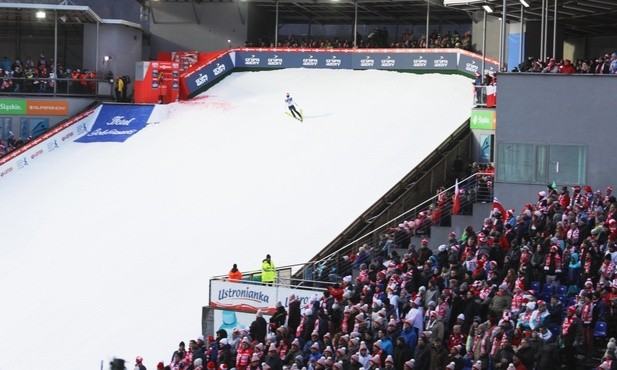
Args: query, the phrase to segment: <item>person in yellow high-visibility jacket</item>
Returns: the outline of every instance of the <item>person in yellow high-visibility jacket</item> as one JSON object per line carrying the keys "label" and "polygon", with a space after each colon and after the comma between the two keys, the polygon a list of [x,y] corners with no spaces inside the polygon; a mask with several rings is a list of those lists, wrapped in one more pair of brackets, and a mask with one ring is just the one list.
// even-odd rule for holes
{"label": "person in yellow high-visibility jacket", "polygon": [[120,76],[118,76],[115,83],[115,93],[117,103],[122,101],[122,91],[124,90],[125,86],[125,84],[123,78]]}
{"label": "person in yellow high-visibility jacket", "polygon": [[275,266],[271,259],[271,256],[268,254],[264,260],[262,262],[262,268],[261,281],[264,283],[271,285],[275,281],[276,277],[276,271]]}

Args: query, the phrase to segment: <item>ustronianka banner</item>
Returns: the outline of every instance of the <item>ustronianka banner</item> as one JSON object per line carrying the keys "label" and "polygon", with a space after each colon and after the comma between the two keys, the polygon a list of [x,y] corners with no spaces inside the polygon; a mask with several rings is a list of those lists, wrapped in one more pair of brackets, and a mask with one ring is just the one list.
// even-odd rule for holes
{"label": "ustronianka banner", "polygon": [[231,282],[220,280],[211,280],[210,285],[210,307],[226,310],[254,313],[260,310],[266,314],[272,315],[276,310],[276,302],[280,300],[285,307],[288,307],[289,295],[294,294],[298,300],[300,300],[302,306],[308,303],[309,299],[316,295],[321,298],[323,290],[314,290],[294,289],[286,287],[274,286],[268,286],[238,282]]}
{"label": "ustronianka banner", "polygon": [[92,142],[123,142],[136,133],[145,127],[152,112],[154,107],[153,105],[103,105],[91,130],[85,135],[74,141],[83,143]]}

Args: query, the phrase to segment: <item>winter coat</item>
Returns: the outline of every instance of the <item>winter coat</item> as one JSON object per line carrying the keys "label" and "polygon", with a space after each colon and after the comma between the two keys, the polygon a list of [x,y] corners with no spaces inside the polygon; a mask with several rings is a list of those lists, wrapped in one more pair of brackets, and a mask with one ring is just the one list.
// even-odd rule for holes
{"label": "winter coat", "polygon": [[394,353],[393,357],[394,363],[394,368],[397,370],[403,370],[405,362],[412,358],[412,353],[408,345],[404,344],[402,345],[396,345],[394,348]]}
{"label": "winter coat", "polygon": [[432,346],[430,352],[430,361],[429,370],[440,370],[445,369],[449,362],[449,355],[446,349],[442,345],[438,349]]}
{"label": "winter coat", "polygon": [[274,263],[270,260],[264,259],[262,262],[262,273],[261,278],[262,282],[269,283],[273,283],[276,278],[276,271]]}
{"label": "winter coat", "polygon": [[560,369],[560,359],[559,350],[558,346],[556,342],[551,343],[543,344],[539,349],[535,356],[537,364],[536,368],[544,370],[553,370]]}
{"label": "winter coat", "polygon": [[287,313],[284,307],[280,305],[277,309],[273,316],[271,317],[269,321],[274,324],[276,325],[276,329],[284,325],[287,318]]}
{"label": "winter coat", "polygon": [[265,338],[267,334],[267,323],[263,317],[257,317],[251,324],[249,330],[250,335],[252,339],[258,342],[263,343],[265,342]]}
{"label": "winter coat", "polygon": [[278,355],[273,356],[267,355],[264,362],[268,364],[271,368],[271,370],[282,370],[283,365],[282,361]]}
{"label": "winter coat", "polygon": [[413,358],[414,358],[415,362],[414,366],[414,370],[429,370],[430,363],[431,359],[431,353],[429,345],[425,345],[424,347],[417,346],[415,350]]}
{"label": "winter coat", "polygon": [[231,350],[231,346],[228,344],[226,344],[219,350],[218,355],[218,365],[225,364],[229,370],[230,369],[233,368],[235,363],[234,360]]}
{"label": "winter coat", "polygon": [[[410,350],[411,354],[413,354],[415,350],[416,344],[417,346],[418,337],[414,328],[410,328],[409,330],[403,330],[400,335],[404,338],[405,342],[405,343]],[[395,347],[395,351],[396,353],[396,349]]]}
{"label": "winter coat", "polygon": [[288,326],[290,329],[290,333],[295,336],[295,332],[301,320],[301,316],[300,303],[298,300],[291,301],[288,306]]}
{"label": "winter coat", "polygon": [[503,312],[503,310],[508,309],[511,307],[512,298],[509,295],[506,294],[502,295],[495,295],[492,300],[489,308],[492,311],[499,317]]}

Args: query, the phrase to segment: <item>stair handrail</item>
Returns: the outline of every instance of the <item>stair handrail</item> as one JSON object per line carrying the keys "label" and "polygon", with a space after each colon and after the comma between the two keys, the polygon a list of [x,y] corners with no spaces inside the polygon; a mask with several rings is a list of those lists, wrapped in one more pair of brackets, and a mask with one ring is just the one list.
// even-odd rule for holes
{"label": "stair handrail", "polygon": [[[342,252],[351,247],[363,239],[387,227],[396,223],[405,216],[413,212],[416,212],[420,209],[426,208],[436,200],[437,198],[454,190],[457,185],[456,183],[449,187],[415,206],[392,219],[375,228],[361,236],[346,244],[342,247],[321,258],[320,260],[312,261],[313,264],[321,263],[338,255]],[[476,172],[471,175],[458,182],[459,185],[467,183],[467,181],[474,180],[481,176],[494,176],[494,173],[484,172]]]}

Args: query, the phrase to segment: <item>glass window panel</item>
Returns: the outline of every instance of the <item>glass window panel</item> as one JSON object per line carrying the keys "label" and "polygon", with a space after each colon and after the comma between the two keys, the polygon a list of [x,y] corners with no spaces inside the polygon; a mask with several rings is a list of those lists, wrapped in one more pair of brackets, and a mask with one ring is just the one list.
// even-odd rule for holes
{"label": "glass window panel", "polygon": [[536,170],[536,152],[534,144],[506,143],[498,143],[497,174],[497,180],[507,182],[535,182]]}
{"label": "glass window panel", "polygon": [[550,145],[548,181],[554,181],[558,184],[586,184],[586,147],[582,146],[558,145]]}
{"label": "glass window panel", "polygon": [[547,150],[546,146],[542,145],[537,145],[537,161],[536,182],[545,183],[547,182]]}

